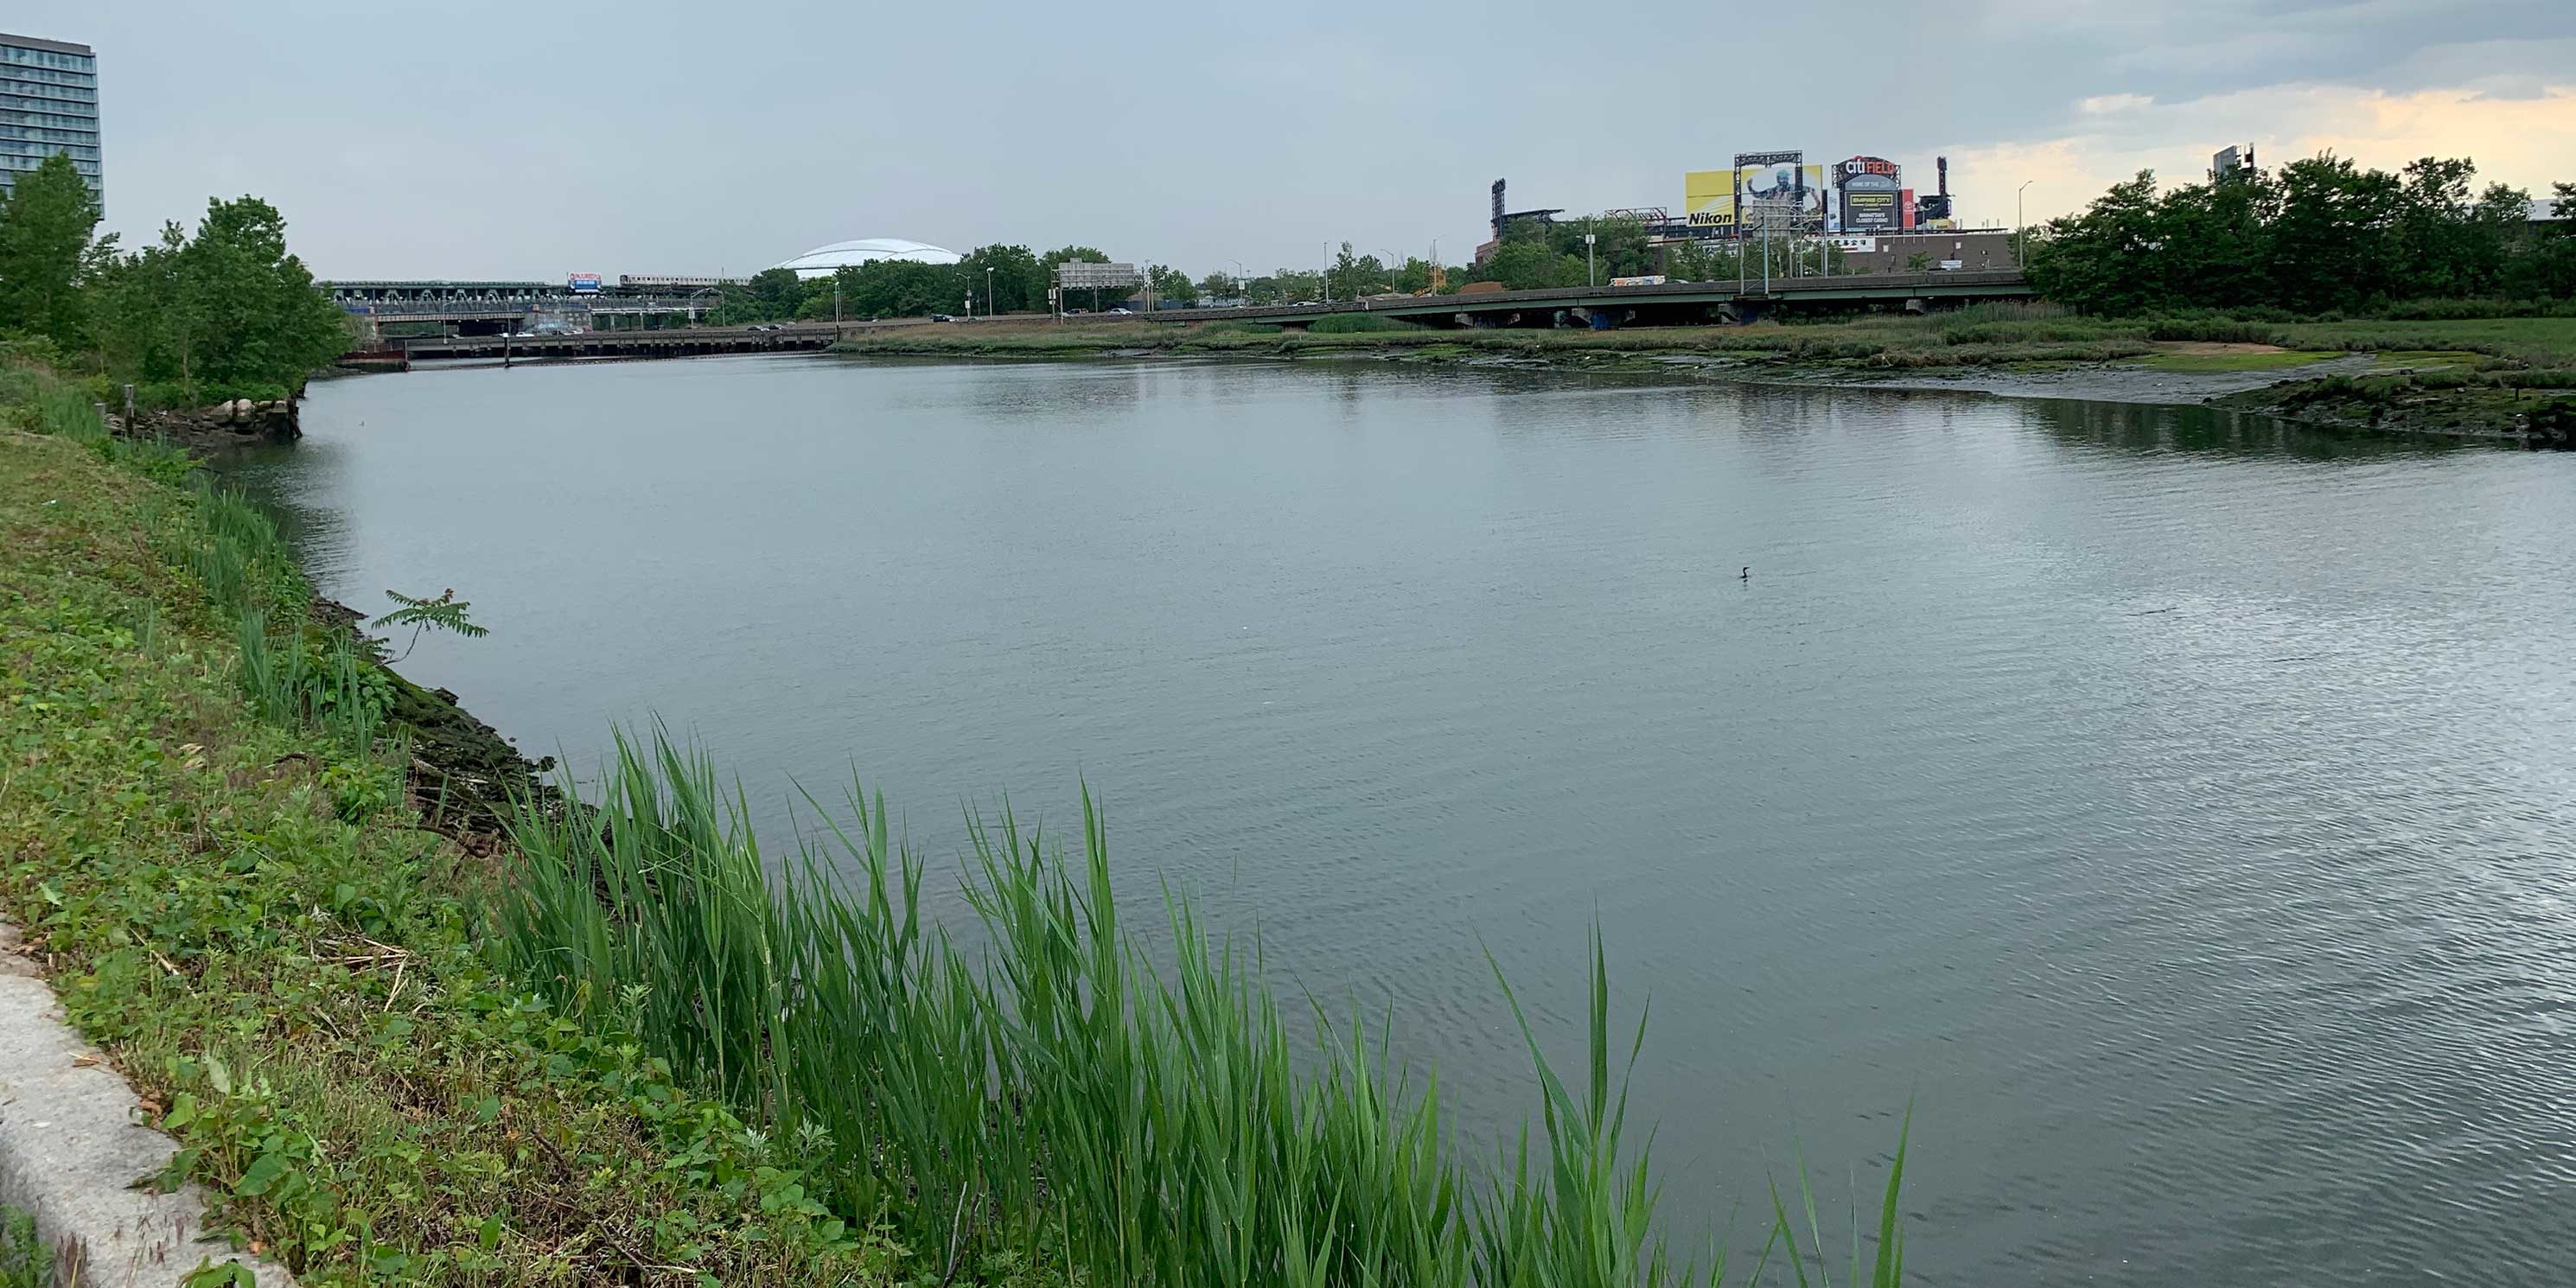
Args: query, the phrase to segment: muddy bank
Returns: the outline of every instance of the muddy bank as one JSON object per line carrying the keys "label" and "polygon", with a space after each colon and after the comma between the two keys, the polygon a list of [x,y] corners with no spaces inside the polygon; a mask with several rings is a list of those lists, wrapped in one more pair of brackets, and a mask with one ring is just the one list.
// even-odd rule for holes
{"label": "muddy bank", "polygon": [[2374,368],[2374,359],[2366,353],[2308,363],[2295,368],[2196,372],[2166,370],[2126,363],[2090,364],[2054,370],[1979,369],[1950,372],[1912,373],[1884,378],[1817,376],[1815,382],[1855,387],[1972,392],[2008,397],[2066,399],[2160,405],[2198,404],[2307,377],[2366,372]]}
{"label": "muddy bank", "polygon": [[367,619],[354,609],[331,599],[316,597],[313,618],[327,630],[345,634],[374,657],[392,683],[394,695],[389,718],[408,732],[412,742],[409,787],[428,826],[457,840],[470,854],[487,855],[506,842],[508,813],[515,801],[552,802],[558,794],[546,779],[557,763],[551,756],[530,760],[496,729],[463,709],[453,691],[420,687],[399,674],[388,659],[385,641],[366,633]]}
{"label": "muddy bank", "polygon": [[[2332,374],[2232,393],[2208,400],[2214,405],[2275,416],[2298,424],[2347,431],[2476,439],[2554,450],[2576,450],[2576,379],[2564,385],[2517,383],[2505,379],[2431,371],[2403,371],[2372,376]],[[2532,373],[2543,382],[2550,373]]]}

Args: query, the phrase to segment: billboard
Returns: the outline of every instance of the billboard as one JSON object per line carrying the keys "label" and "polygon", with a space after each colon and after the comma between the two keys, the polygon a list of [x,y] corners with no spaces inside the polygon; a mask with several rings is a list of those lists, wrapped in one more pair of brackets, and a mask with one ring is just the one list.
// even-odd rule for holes
{"label": "billboard", "polygon": [[597,294],[601,287],[601,276],[596,273],[571,273],[568,278],[568,289],[571,294]]}
{"label": "billboard", "polygon": [[1758,203],[1788,211],[1788,222],[1801,229],[1820,229],[1825,226],[1829,202],[1823,167],[1791,161],[1741,166],[1735,172],[1738,204],[1748,206]]}
{"label": "billboard", "polygon": [[1755,202],[1785,206],[1791,212],[1788,221],[1803,229],[1825,229],[1834,206],[1822,166],[1803,163],[1799,152],[1737,154],[1742,164],[1725,169],[1685,172],[1684,221],[1693,227],[1733,229],[1740,221],[1739,208]]}
{"label": "billboard", "polygon": [[1110,288],[1131,287],[1141,284],[1143,278],[1133,263],[1105,263],[1081,261],[1066,261],[1057,265],[1055,274],[1058,285],[1069,288]]}
{"label": "billboard", "polygon": [[1735,169],[1727,169],[1686,172],[1683,211],[1685,222],[1695,227],[1732,227],[1735,223]]}
{"label": "billboard", "polygon": [[1875,156],[1854,156],[1835,166],[1836,191],[1839,198],[1839,231],[1869,234],[1898,231],[1904,227],[1901,169],[1896,163]]}

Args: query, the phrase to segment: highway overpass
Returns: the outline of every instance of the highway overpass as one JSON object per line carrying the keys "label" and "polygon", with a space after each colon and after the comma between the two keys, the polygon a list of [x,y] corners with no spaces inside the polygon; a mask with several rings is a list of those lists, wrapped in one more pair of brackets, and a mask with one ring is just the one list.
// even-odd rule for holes
{"label": "highway overpass", "polygon": [[[1593,314],[1603,315],[1611,325],[1679,325],[1751,320],[1783,312],[1871,306],[1928,309],[1989,300],[2031,298],[2036,294],[2017,270],[1875,274],[1829,277],[1773,278],[1767,291],[1758,281],[1739,286],[1734,280],[1376,298],[1330,304],[1164,309],[1137,316],[1160,322],[1244,321],[1302,327],[1328,315],[1369,313],[1437,326],[1525,326],[1588,325]],[[1134,320],[1116,315],[1084,315],[1071,321]]]}

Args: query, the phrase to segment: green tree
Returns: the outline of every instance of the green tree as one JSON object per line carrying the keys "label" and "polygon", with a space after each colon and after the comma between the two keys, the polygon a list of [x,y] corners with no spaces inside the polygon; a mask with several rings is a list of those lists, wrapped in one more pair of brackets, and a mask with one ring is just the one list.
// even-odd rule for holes
{"label": "green tree", "polygon": [[[808,284],[791,268],[771,268],[756,274],[744,285],[724,289],[718,305],[710,314],[710,321],[717,325],[736,326],[796,317],[809,295]],[[816,279],[823,284],[823,295],[828,309],[829,279]]]}
{"label": "green tree", "polygon": [[343,312],[316,288],[310,271],[287,248],[283,216],[265,201],[246,195],[233,201],[213,201],[183,254],[182,276],[201,324],[199,377],[233,385],[267,384],[294,387],[346,350],[347,332]]}
{"label": "green tree", "polygon": [[1584,281],[1585,268],[1580,257],[1559,254],[1544,238],[1506,240],[1483,267],[1481,279],[1495,281],[1512,290],[1578,286]]}
{"label": "green tree", "polygon": [[308,269],[287,249],[285,222],[273,206],[248,196],[231,201],[211,200],[193,238],[174,222],[166,224],[158,244],[100,267],[92,276],[92,297],[101,322],[100,349],[111,369],[150,382],[177,381],[192,398],[208,383],[225,390],[293,390],[351,346],[349,317],[317,288]]}
{"label": "green tree", "polygon": [[1177,301],[1185,305],[1195,300],[1198,293],[1198,287],[1185,272],[1165,265],[1150,265],[1147,270],[1147,276],[1157,308],[1166,300]]}
{"label": "green tree", "polygon": [[[1047,311],[1047,290],[1053,276],[1027,246],[995,244],[979,248],[964,257],[959,267],[961,278],[976,291],[980,311],[989,308],[998,311]],[[992,299],[985,299],[988,282]]]}
{"label": "green tree", "polygon": [[90,302],[83,289],[89,276],[102,266],[91,239],[102,212],[68,155],[57,152],[46,157],[36,169],[18,175],[14,196],[0,206],[0,330],[15,329],[46,337],[66,351],[86,348],[90,339]]}
{"label": "green tree", "polygon": [[191,385],[198,374],[197,344],[204,331],[201,302],[186,277],[188,237],[180,223],[165,221],[159,242],[114,264],[99,279],[97,301],[102,320],[101,347],[109,368],[151,380],[175,379]]}
{"label": "green tree", "polygon": [[[1588,233],[1596,239],[1591,248],[1594,276],[1603,283],[1615,276],[1635,276],[1653,272],[1654,256],[1642,221],[1634,218],[1589,216],[1545,225],[1545,241],[1558,256],[1583,261],[1587,247],[1583,239]],[[1570,285],[1582,282],[1580,273],[1569,283],[1550,283]]]}
{"label": "green tree", "polygon": [[[2115,184],[2083,213],[2050,221],[2032,242],[2027,270],[2034,286],[2050,298],[2112,313],[2136,313],[2162,304],[2164,298],[2162,272],[2153,255],[2162,244],[2158,219],[2156,182],[2152,171],[2141,171],[2130,181]],[[1909,257],[1908,271],[1923,271],[1930,257],[1919,254]]]}
{"label": "green tree", "polygon": [[2521,275],[2527,292],[2559,298],[2576,297],[2576,183],[2562,182],[2553,185],[2555,219],[2542,222],[2532,231]]}
{"label": "green tree", "polygon": [[2270,223],[2277,212],[2277,190],[2262,172],[2247,170],[2213,183],[2181,186],[2163,195],[2155,208],[2155,248],[2148,260],[2156,270],[2155,298],[2169,303],[2237,307],[2269,303],[2271,254]]}
{"label": "green tree", "polygon": [[2288,308],[2310,312],[2353,308],[2388,295],[2398,281],[2396,251],[2389,233],[2405,200],[2400,178],[2381,171],[2365,171],[2329,153],[2289,163],[2281,170],[2281,207],[2271,226],[2271,274],[2274,298]]}

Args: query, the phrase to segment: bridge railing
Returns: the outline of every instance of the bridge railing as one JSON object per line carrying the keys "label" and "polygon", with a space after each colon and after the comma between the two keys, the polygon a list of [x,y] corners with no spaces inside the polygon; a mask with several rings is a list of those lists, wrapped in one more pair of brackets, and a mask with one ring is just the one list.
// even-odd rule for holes
{"label": "bridge railing", "polygon": [[412,301],[341,301],[345,312],[382,318],[481,317],[549,312],[680,312],[711,307],[716,303],[711,297],[686,298],[566,297],[519,299]]}

